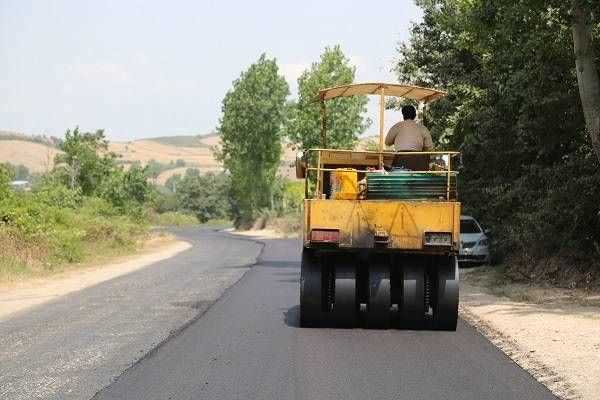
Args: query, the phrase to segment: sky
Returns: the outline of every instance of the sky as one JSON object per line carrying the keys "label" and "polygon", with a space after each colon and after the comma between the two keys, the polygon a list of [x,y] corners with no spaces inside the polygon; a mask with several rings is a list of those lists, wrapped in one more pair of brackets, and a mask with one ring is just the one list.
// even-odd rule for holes
{"label": "sky", "polygon": [[[104,129],[110,140],[129,140],[146,137],[209,133],[217,127],[221,112],[221,101],[234,80],[263,53],[276,58],[282,74],[289,83],[292,97],[297,96],[297,77],[317,59],[324,48],[338,44],[357,69],[356,81],[397,81],[392,69],[398,43],[407,40],[411,23],[420,21],[421,13],[412,0],[355,1],[351,0],[305,0],[298,2],[269,0],[239,1],[175,0],[171,1],[105,0],[0,0],[0,130],[61,136],[65,130],[77,126],[84,130]],[[374,98],[369,105],[368,116],[376,121],[377,103]],[[400,118],[392,112],[385,118],[388,123]],[[374,124],[366,134],[377,132]]]}

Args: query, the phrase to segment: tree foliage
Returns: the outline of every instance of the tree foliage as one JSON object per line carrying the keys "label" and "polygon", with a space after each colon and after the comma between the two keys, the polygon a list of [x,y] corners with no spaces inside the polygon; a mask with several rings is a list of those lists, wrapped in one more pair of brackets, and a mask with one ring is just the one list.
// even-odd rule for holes
{"label": "tree foliage", "polygon": [[252,221],[256,210],[270,206],[272,195],[272,189],[280,159],[282,149],[281,142],[281,133],[284,116],[285,100],[290,91],[285,80],[278,72],[278,67],[274,59],[269,59],[263,54],[256,63],[252,64],[233,84],[233,88],[225,95],[222,106],[222,116],[218,130],[221,136],[222,147],[217,155],[231,176],[232,194],[234,206],[234,222],[236,226],[248,224]]}
{"label": "tree foliage", "polygon": [[179,208],[195,215],[199,221],[203,223],[213,219],[225,219],[229,217],[230,211],[229,199],[230,185],[230,180],[228,176],[222,173],[219,174],[209,173],[205,175],[200,175],[197,169],[187,169],[184,177],[179,179],[177,186],[176,196]]}
{"label": "tree foliage", "polygon": [[147,168],[142,168],[138,166],[133,166],[127,170],[119,168],[114,170],[103,182],[99,192],[102,197],[111,202],[115,207],[122,208],[140,207],[151,199],[152,193],[151,187],[148,181],[148,175]]}
{"label": "tree foliage", "polygon": [[80,187],[84,195],[88,195],[94,193],[101,185],[103,180],[107,178],[115,167],[115,154],[108,152],[108,142],[105,137],[103,130],[98,130],[94,132],[81,132],[77,126],[74,130],[67,130],[64,140],[59,147],[64,152],[56,155],[55,164],[66,164],[66,170],[64,176],[68,181],[66,184],[72,188],[76,187]]}
{"label": "tree foliage", "polygon": [[9,185],[12,179],[13,171],[5,164],[0,163],[0,198],[8,197],[10,190]]}
{"label": "tree foliage", "polygon": [[[325,88],[353,83],[355,76],[355,67],[351,66],[350,61],[343,53],[339,45],[332,48],[326,47],[318,62],[313,63],[310,69],[306,70],[298,79],[299,95],[298,101],[290,105],[289,112],[289,119],[286,125],[287,136],[301,149],[305,150],[321,146],[320,134],[321,130],[320,105],[318,98],[318,90]],[[363,117],[366,110],[367,100],[366,95],[334,99],[327,102],[327,148],[352,148],[356,141],[359,134],[369,126],[370,122]]]}
{"label": "tree foliage", "polygon": [[[599,166],[586,135],[578,90],[574,59],[569,7],[562,3],[537,1],[525,2],[499,1],[419,0],[424,12],[423,22],[412,27],[410,42],[400,45],[396,70],[400,80],[443,88],[449,91],[448,97],[432,105],[427,119],[435,139],[444,147],[462,150],[461,190],[465,212],[475,214],[494,229],[498,248],[505,255],[511,255],[527,269],[555,257],[565,259],[572,265],[591,266],[600,254],[600,181]],[[594,28],[595,52],[599,54],[599,24]]]}

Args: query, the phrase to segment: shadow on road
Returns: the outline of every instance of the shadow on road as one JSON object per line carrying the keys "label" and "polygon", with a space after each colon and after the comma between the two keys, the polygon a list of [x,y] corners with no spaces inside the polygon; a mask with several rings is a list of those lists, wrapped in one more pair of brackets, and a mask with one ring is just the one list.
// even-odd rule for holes
{"label": "shadow on road", "polygon": [[291,261],[275,260],[266,260],[268,261],[263,260],[258,264],[262,267],[281,269],[282,268],[291,268],[298,269],[298,271],[300,267],[300,263],[296,261],[290,262]]}

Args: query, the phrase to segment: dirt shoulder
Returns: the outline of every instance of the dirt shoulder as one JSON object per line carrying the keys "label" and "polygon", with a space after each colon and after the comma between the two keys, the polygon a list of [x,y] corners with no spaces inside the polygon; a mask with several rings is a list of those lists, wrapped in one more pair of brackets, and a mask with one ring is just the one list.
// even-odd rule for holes
{"label": "dirt shoulder", "polygon": [[562,399],[600,399],[600,307],[596,304],[599,297],[595,294],[551,288],[534,287],[497,281],[497,274],[491,267],[462,270],[460,304],[461,317],[476,328],[513,360]]}
{"label": "dirt shoulder", "polygon": [[191,247],[189,243],[177,240],[170,235],[153,237],[146,241],[139,252],[134,255],[117,257],[111,261],[87,265],[48,277],[33,279],[15,283],[7,284],[0,286],[0,319],[33,306],[47,302],[59,297],[94,285],[137,270],[156,262],[170,257]]}
{"label": "dirt shoulder", "polygon": [[231,229],[224,230],[237,235],[251,237],[257,239],[273,239],[296,238],[300,237],[296,233],[290,234],[286,234],[278,231],[274,229],[263,229],[251,230],[239,231]]}

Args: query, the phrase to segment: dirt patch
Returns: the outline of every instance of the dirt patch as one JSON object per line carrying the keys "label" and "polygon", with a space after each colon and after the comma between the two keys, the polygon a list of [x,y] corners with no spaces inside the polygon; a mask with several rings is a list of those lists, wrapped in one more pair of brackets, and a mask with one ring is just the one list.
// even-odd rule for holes
{"label": "dirt patch", "polygon": [[287,236],[280,232],[273,229],[255,229],[242,231],[238,231],[231,229],[227,229],[228,232],[238,235],[250,237],[257,239],[275,239],[290,238],[294,238],[299,237],[295,234],[291,234],[293,235]]}
{"label": "dirt patch", "polygon": [[596,294],[582,291],[529,286],[520,284],[511,284],[501,280],[497,272],[489,268],[462,271],[460,316],[477,329],[506,354],[559,397],[565,399],[600,399],[600,308],[596,304]]}
{"label": "dirt patch", "polygon": [[229,231],[235,234],[257,238],[270,239],[282,238],[286,239],[295,238],[299,238],[301,234],[296,222],[299,218],[292,217],[290,221],[284,217],[266,222],[257,220],[252,229],[246,230],[236,230],[230,229]]}
{"label": "dirt patch", "polygon": [[171,236],[160,236],[149,239],[138,254],[119,258],[109,263],[104,263],[100,265],[90,265],[78,270],[72,270],[47,278],[30,280],[0,287],[0,319],[33,306],[49,301],[72,292],[77,291],[137,270],[156,262],[170,257],[191,247],[189,243],[176,240]]}

